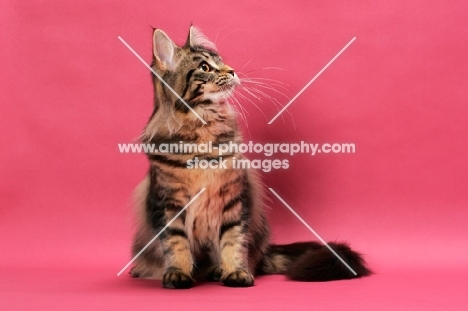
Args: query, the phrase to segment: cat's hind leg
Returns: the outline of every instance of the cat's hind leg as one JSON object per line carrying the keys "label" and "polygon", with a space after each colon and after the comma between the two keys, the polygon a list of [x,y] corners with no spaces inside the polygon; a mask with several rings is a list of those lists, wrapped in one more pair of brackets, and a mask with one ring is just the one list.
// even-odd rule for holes
{"label": "cat's hind leg", "polygon": [[[137,232],[132,247],[132,255],[133,257],[137,256],[134,265],[129,272],[132,277],[137,278],[162,279],[164,268],[164,258],[160,243],[161,242],[157,240],[148,245],[155,233],[146,226],[141,226]],[[140,251],[144,249],[143,253]]]}
{"label": "cat's hind leg", "polygon": [[129,272],[132,277],[137,278],[141,278],[154,279],[161,280],[163,275],[164,269],[162,266],[148,261],[144,259],[139,260],[137,259],[135,265],[131,268],[130,272]]}

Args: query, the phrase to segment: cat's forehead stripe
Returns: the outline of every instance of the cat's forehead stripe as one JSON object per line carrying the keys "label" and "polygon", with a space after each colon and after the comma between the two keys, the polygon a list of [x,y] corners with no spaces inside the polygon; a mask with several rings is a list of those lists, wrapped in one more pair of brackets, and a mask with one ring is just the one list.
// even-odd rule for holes
{"label": "cat's forehead stripe", "polygon": [[210,54],[206,52],[202,52],[202,53],[205,57],[209,59],[210,58],[213,56],[211,55]]}
{"label": "cat's forehead stripe", "polygon": [[193,56],[193,60],[204,59],[204,60],[215,59],[220,59],[220,57],[216,55],[211,55],[205,52],[200,52]]}
{"label": "cat's forehead stripe", "polygon": [[218,53],[215,52],[200,46],[194,46],[196,47],[192,47],[189,49],[193,52],[196,52],[203,53],[209,57],[211,56],[215,57],[219,57]]}
{"label": "cat's forehead stripe", "polygon": [[195,61],[205,60],[205,58],[201,56],[195,55],[197,56],[193,56],[192,58],[192,61],[197,62]]}

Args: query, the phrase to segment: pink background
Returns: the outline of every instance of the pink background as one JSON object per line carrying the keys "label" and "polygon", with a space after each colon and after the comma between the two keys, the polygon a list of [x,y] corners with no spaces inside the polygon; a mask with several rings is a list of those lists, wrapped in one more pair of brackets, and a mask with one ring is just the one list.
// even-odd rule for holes
{"label": "pink background", "polygon": [[[355,310],[461,310],[467,308],[468,273],[467,144],[468,4],[462,1],[389,1],[385,3],[337,1],[261,1],[190,1],[123,1],[4,1],[0,4],[2,76],[0,187],[2,203],[0,210],[0,304],[3,309],[155,309],[224,309],[239,308]],[[242,102],[249,114],[245,138],[260,142],[356,143],[356,154],[278,156],[289,159],[291,168],[263,174],[266,185],[274,189],[326,240],[346,240],[365,255],[376,275],[359,280],[324,283],[296,283],[279,276],[259,277],[253,289],[226,289],[217,284],[204,284],[187,291],[161,290],[159,281],[132,280],[125,274],[117,278],[116,273],[128,262],[133,223],[131,193],[148,168],[144,155],[119,154],[117,143],[135,142],[152,110],[152,90],[149,72],[116,37],[124,38],[147,62],[151,61],[151,26],[165,30],[178,44],[184,41],[191,21],[214,40],[228,65],[250,76],[275,79],[287,84],[288,97],[292,97],[354,37],[358,39],[287,109],[291,112],[268,126],[267,122],[278,112],[270,101],[257,102],[267,118],[246,100]],[[276,243],[316,239],[274,196],[269,211]],[[287,98],[269,92],[285,105]]]}

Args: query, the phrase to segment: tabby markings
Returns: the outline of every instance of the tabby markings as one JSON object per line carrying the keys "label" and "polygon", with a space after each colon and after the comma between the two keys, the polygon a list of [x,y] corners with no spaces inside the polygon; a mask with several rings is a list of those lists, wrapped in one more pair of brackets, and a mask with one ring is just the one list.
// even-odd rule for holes
{"label": "tabby markings", "polygon": [[206,188],[202,188],[185,206],[185,207],[178,212],[151,240],[134,256],[131,260],[116,276],[120,276],[147,248],[165,231],[182,213],[206,190]]}
{"label": "tabby markings", "polygon": [[205,125],[208,123],[191,107],[182,99],[178,93],[157,74],[151,66],[149,66],[139,54],[123,39],[119,36],[118,35],[118,39],[136,56],[153,74],[171,91],[182,103],[184,103],[187,108]]}

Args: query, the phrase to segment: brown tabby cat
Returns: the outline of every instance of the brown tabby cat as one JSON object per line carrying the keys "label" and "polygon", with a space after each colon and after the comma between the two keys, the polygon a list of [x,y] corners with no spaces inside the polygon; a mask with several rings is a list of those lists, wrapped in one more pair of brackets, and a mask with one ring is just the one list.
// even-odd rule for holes
{"label": "brown tabby cat", "polygon": [[[331,247],[357,272],[357,276],[353,275],[327,248],[316,242],[306,242],[287,245],[269,245],[269,228],[263,205],[261,183],[253,170],[233,168],[232,161],[227,161],[227,168],[202,169],[187,168],[187,161],[195,158],[204,159],[218,159],[218,153],[149,153],[150,169],[147,177],[137,189],[140,220],[132,250],[135,256],[202,188],[206,189],[137,259],[130,273],[134,277],[154,278],[161,279],[165,288],[191,288],[197,280],[208,280],[221,281],[225,286],[245,287],[254,285],[254,274],[285,274],[292,279],[306,281],[322,281],[353,278],[370,274],[362,258],[345,244],[329,243]],[[184,142],[200,144],[211,141],[214,145],[231,141],[238,143],[242,141],[234,111],[227,101],[240,81],[234,70],[223,62],[214,45],[195,28],[191,26],[187,42],[183,47],[178,47],[162,30],[155,30],[153,37],[153,68],[166,83],[204,120],[205,124],[169,89],[157,77],[153,77],[155,96],[154,110],[142,136],[143,142],[157,145]],[[242,153],[223,154],[223,159],[243,159]]]}

